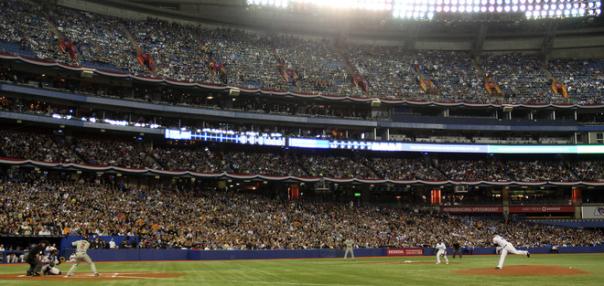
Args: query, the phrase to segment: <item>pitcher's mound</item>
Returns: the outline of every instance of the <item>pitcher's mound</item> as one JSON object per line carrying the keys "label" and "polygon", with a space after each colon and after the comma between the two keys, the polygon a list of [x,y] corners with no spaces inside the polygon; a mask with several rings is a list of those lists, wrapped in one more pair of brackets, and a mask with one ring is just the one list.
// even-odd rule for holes
{"label": "pitcher's mound", "polygon": [[149,279],[157,279],[174,278],[182,276],[182,273],[160,272],[105,272],[107,273],[102,273],[98,276],[94,276],[89,273],[77,273],[73,276],[69,277],[65,277],[64,275],[54,275],[30,277],[23,274],[0,274],[0,280],[21,280],[25,281],[32,280],[59,280],[63,281],[76,280],[126,280]]}
{"label": "pitcher's mound", "polygon": [[489,268],[477,268],[457,270],[455,273],[465,275],[482,275],[505,276],[556,276],[579,275],[589,274],[590,273],[573,267],[550,266],[546,265],[514,265],[512,266],[507,266],[500,270],[495,269],[495,267]]}

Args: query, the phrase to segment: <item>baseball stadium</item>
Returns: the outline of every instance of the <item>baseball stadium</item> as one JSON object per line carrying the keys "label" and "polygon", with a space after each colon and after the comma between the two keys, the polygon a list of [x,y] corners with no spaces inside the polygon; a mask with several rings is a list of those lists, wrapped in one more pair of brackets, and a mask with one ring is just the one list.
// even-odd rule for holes
{"label": "baseball stadium", "polygon": [[278,286],[451,285],[603,285],[604,270],[604,19],[601,0],[0,0],[0,285],[274,285]]}

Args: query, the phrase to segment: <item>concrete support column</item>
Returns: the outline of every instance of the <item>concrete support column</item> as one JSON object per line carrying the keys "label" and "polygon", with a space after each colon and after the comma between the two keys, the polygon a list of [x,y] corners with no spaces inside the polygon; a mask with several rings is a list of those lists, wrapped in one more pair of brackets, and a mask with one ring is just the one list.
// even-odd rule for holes
{"label": "concrete support column", "polygon": [[577,110],[574,110],[574,120],[577,121],[578,119],[578,114]]}
{"label": "concrete support column", "polygon": [[506,224],[509,221],[510,205],[509,187],[504,187],[501,192],[502,203],[503,213],[503,218]]}
{"label": "concrete support column", "polygon": [[571,194],[571,202],[575,208],[575,219],[581,219],[582,195],[582,190],[578,187],[572,187]]}

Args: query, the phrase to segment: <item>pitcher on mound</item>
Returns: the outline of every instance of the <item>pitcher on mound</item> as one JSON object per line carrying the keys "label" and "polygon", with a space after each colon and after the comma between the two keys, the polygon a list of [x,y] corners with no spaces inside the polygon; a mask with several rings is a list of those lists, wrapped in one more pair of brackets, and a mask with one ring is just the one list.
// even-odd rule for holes
{"label": "pitcher on mound", "polygon": [[498,235],[495,235],[492,240],[492,242],[500,248],[500,257],[499,262],[496,268],[498,270],[502,269],[505,261],[505,259],[508,253],[520,255],[525,255],[529,258],[530,258],[530,254],[528,251],[518,250],[510,243]]}

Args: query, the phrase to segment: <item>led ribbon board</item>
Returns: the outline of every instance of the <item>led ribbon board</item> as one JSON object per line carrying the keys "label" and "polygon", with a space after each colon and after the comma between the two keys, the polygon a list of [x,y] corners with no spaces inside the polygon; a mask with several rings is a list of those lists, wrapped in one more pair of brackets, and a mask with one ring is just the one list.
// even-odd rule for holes
{"label": "led ribbon board", "polygon": [[197,132],[183,130],[165,129],[165,139],[184,140],[197,140],[201,141],[240,144],[247,145],[272,146],[286,146],[286,138],[279,134],[273,134],[253,132],[241,132],[218,130],[205,130]]}
{"label": "led ribbon board", "polygon": [[516,145],[512,144],[504,145],[472,144],[448,144],[426,143],[412,143],[380,141],[344,141],[320,139],[302,138],[288,138],[288,147],[298,148],[319,149],[337,149],[360,150],[391,152],[425,152],[448,153],[465,153],[488,154],[604,154],[604,145]]}
{"label": "led ribbon board", "polygon": [[285,137],[280,134],[272,134],[252,132],[241,132],[220,130],[195,132],[182,130],[165,130],[165,139],[186,140],[194,140],[248,145],[271,146],[276,146],[309,149],[356,150],[361,150],[387,152],[419,152],[452,153],[497,154],[604,154],[604,145],[519,145],[513,144],[501,145],[479,144],[448,144],[426,143],[411,143],[391,141],[366,141],[334,140],[307,138]]}

